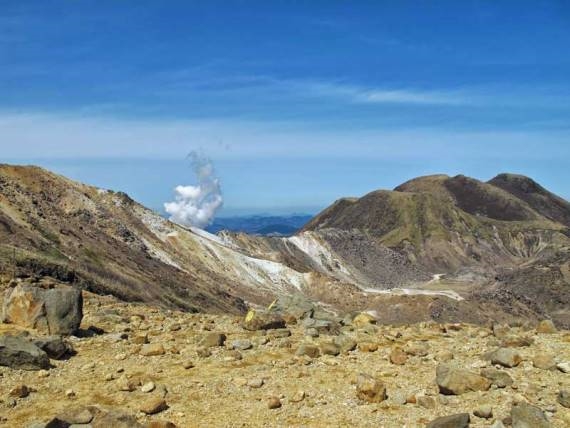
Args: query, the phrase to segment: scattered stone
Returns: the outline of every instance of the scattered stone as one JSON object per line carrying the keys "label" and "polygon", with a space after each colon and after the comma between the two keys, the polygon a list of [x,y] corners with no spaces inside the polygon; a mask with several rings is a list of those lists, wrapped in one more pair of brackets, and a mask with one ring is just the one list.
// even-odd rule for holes
{"label": "scattered stone", "polygon": [[541,409],[523,402],[520,402],[513,405],[511,409],[512,427],[515,428],[549,428],[552,426]]}
{"label": "scattered stone", "polygon": [[150,343],[152,344],[147,344],[143,345],[139,353],[140,355],[145,356],[158,356],[163,355],[165,354],[165,350],[162,344],[158,343]]}
{"label": "scattered stone", "polygon": [[151,415],[159,413],[167,409],[168,407],[167,403],[163,398],[159,396],[155,396],[148,399],[142,403],[140,407],[140,411],[148,415]]}
{"label": "scattered stone", "polygon": [[305,329],[305,334],[306,336],[315,338],[319,337],[319,333],[318,330],[312,327]]}
{"label": "scattered stone", "polygon": [[347,335],[342,334],[334,338],[333,342],[340,347],[341,352],[344,353],[350,352],[355,350],[357,346],[357,342],[354,339]]}
{"label": "scattered stone", "polygon": [[538,323],[538,324],[536,328],[536,333],[551,334],[555,333],[558,331],[554,324],[551,320],[543,320]]}
{"label": "scattered stone", "polygon": [[447,416],[439,417],[428,424],[427,428],[469,428],[470,417],[468,413],[461,413]]}
{"label": "scattered stone", "polygon": [[570,391],[568,390],[560,390],[557,396],[557,399],[558,403],[562,405],[563,407],[570,408]]}
{"label": "scattered stone", "polygon": [[392,364],[399,365],[404,365],[406,362],[408,358],[407,354],[400,348],[398,347],[394,347],[389,355],[389,359]]}
{"label": "scattered stone", "polygon": [[320,344],[320,353],[323,355],[330,355],[335,356],[339,355],[341,351],[339,346],[334,343],[329,342],[325,342]]}
{"label": "scattered stone", "polygon": [[97,415],[95,419],[91,423],[91,428],[108,428],[112,427],[121,428],[144,428],[136,419],[134,416],[118,411],[110,411],[112,412],[107,412],[101,415]]}
{"label": "scattered stone", "polygon": [[500,348],[491,354],[491,364],[498,364],[504,367],[510,368],[518,366],[522,362],[522,358],[519,353],[515,350],[511,348]]}
{"label": "scattered stone", "polygon": [[436,370],[436,382],[441,393],[445,395],[459,395],[471,391],[485,391],[489,389],[491,385],[491,383],[488,379],[470,371],[453,367],[449,365],[439,364]]}
{"label": "scattered stone", "polygon": [[570,373],[570,362],[561,362],[556,365],[557,369],[564,373]]}
{"label": "scattered stone", "polygon": [[409,355],[423,357],[423,356],[427,356],[429,352],[429,345],[425,342],[409,342],[405,345],[404,350],[404,352]]}
{"label": "scattered stone", "polygon": [[362,400],[371,403],[378,403],[384,401],[387,397],[385,384],[369,375],[365,374],[361,374],[357,376],[356,387],[357,397]]}
{"label": "scattered stone", "polygon": [[297,349],[296,354],[298,356],[308,356],[312,358],[316,358],[320,356],[320,352],[319,349],[316,345],[308,343],[301,343]]}
{"label": "scattered stone", "polygon": [[75,398],[76,396],[76,392],[72,389],[67,389],[65,392],[65,396],[70,399]]}
{"label": "scattered stone", "polygon": [[261,388],[264,384],[264,380],[261,378],[254,378],[256,379],[252,379],[247,382],[247,386],[254,389]]}
{"label": "scattered stone", "polygon": [[0,366],[6,366],[15,369],[33,370],[50,369],[49,357],[45,352],[35,345],[20,337],[8,336],[0,336]]}
{"label": "scattered stone", "polygon": [[27,397],[30,393],[30,389],[25,385],[22,384],[17,386],[10,390],[9,395],[9,396],[19,398],[23,398]]}
{"label": "scattered stone", "polygon": [[491,380],[492,384],[499,388],[504,388],[513,385],[513,380],[509,374],[504,371],[493,368],[486,368],[481,370],[481,375],[487,379]]}
{"label": "scattered stone", "polygon": [[375,317],[367,313],[360,313],[354,317],[351,323],[351,325],[357,328],[361,328],[371,324],[376,324],[377,321]]}
{"label": "scattered stone", "polygon": [[140,384],[140,383],[132,379],[129,379],[126,375],[122,375],[117,381],[117,386],[120,391],[130,392],[135,391]]}
{"label": "scattered stone", "polygon": [[377,343],[367,342],[362,342],[358,344],[358,350],[361,352],[373,352],[377,351],[379,347]]}
{"label": "scattered stone", "polygon": [[295,403],[297,403],[303,401],[306,395],[304,391],[300,390],[301,391],[298,391],[291,397],[289,401]]}
{"label": "scattered stone", "polygon": [[69,287],[46,289],[29,285],[18,285],[14,288],[9,288],[4,299],[2,321],[6,323],[12,323],[27,328],[32,328],[47,334],[54,334],[69,335],[78,330],[83,316],[83,301],[81,289]]}
{"label": "scattered stone", "polygon": [[280,329],[286,327],[285,321],[282,317],[277,314],[258,311],[250,310],[242,323],[242,327],[247,330],[254,331],[259,330]]}
{"label": "scattered stone", "polygon": [[281,407],[282,405],[282,404],[279,398],[275,396],[273,396],[269,398],[267,404],[269,409],[277,409]]}
{"label": "scattered stone", "polygon": [[252,348],[253,346],[250,340],[244,339],[240,339],[242,340],[234,340],[231,345],[233,350],[234,349],[242,350],[248,350]]}
{"label": "scattered stone", "polygon": [[203,347],[199,347],[196,349],[196,353],[198,357],[203,358],[207,358],[211,356],[212,354],[211,350],[209,348]]}
{"label": "scattered stone", "polygon": [[502,340],[501,345],[503,347],[526,347],[530,346],[534,343],[534,339],[530,337],[526,336],[521,336],[515,335],[517,336],[508,336]]}
{"label": "scattered stone", "polygon": [[267,332],[268,336],[273,339],[280,338],[286,338],[291,336],[291,332],[289,329],[283,328],[277,328],[279,329],[274,329]]}
{"label": "scattered stone", "polygon": [[472,413],[477,417],[486,419],[490,419],[493,416],[492,407],[489,405],[483,405],[479,407]]}
{"label": "scattered stone", "polygon": [[50,358],[58,360],[63,359],[71,355],[73,355],[74,351],[73,347],[67,342],[63,340],[61,336],[51,336],[47,337],[41,338],[33,340],[33,343],[45,352],[48,356]]}
{"label": "scattered stone", "polygon": [[149,343],[148,334],[146,333],[140,333],[131,337],[130,341],[134,344],[140,344],[142,345],[147,344]]}
{"label": "scattered stone", "polygon": [[201,340],[200,342],[200,346],[207,347],[207,348],[214,347],[223,346],[225,342],[226,338],[226,335],[222,333],[209,333],[205,335],[204,335]]}
{"label": "scattered stone", "polygon": [[[56,426],[61,426],[55,424],[56,419],[61,424],[67,424],[74,425],[87,424],[91,423],[94,418],[94,415],[90,409],[85,407],[79,407],[75,408],[69,409],[62,413],[58,414],[55,419],[50,422]],[[49,427],[53,426],[48,424]]]}
{"label": "scattered stone", "polygon": [[189,369],[195,367],[194,362],[190,360],[185,360],[182,365],[184,369],[188,370]]}
{"label": "scattered stone", "polygon": [[145,383],[141,388],[141,391],[144,393],[148,393],[152,392],[155,388],[155,385],[153,381]]}
{"label": "scattered stone", "polygon": [[442,362],[443,363],[448,362],[454,359],[454,354],[450,351],[443,351],[439,353],[438,353],[435,358],[438,362]]}
{"label": "scattered stone", "polygon": [[545,353],[540,353],[535,355],[533,359],[533,367],[544,370],[551,370],[556,367],[556,363],[553,355]]}
{"label": "scattered stone", "polygon": [[428,396],[422,395],[424,396],[420,396],[416,397],[416,401],[419,406],[428,409],[434,409],[436,406],[436,401],[434,397]]}

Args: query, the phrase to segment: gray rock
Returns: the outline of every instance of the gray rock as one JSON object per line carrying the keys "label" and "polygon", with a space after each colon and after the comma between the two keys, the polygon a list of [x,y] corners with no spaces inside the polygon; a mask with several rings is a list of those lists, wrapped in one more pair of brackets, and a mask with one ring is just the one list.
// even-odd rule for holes
{"label": "gray rock", "polygon": [[486,368],[481,370],[481,375],[487,379],[491,380],[492,384],[500,388],[504,388],[513,385],[513,380],[509,374],[504,371],[493,368]]}
{"label": "gray rock", "polygon": [[244,339],[240,339],[232,341],[232,349],[245,350],[251,349],[253,345],[252,344],[250,340]]}
{"label": "gray rock", "polygon": [[49,358],[47,354],[37,346],[23,338],[8,336],[0,336],[0,365],[9,367],[15,369],[33,370],[48,369],[50,366]]}
{"label": "gray rock", "polygon": [[446,416],[440,417],[430,422],[427,426],[427,428],[469,428],[470,417],[468,413],[462,413]]}
{"label": "gray rock", "polygon": [[522,362],[522,358],[519,353],[515,349],[509,348],[500,348],[491,354],[491,362],[494,364],[498,364],[505,367],[510,368],[518,366]]}
{"label": "gray rock", "polygon": [[48,337],[38,338],[33,340],[33,343],[47,354],[49,358],[56,359],[56,360],[63,359],[75,353],[73,347],[60,336],[50,336]]}
{"label": "gray rock", "polygon": [[2,322],[12,323],[23,327],[36,329],[43,333],[59,335],[69,335],[78,330],[83,316],[83,300],[81,290],[71,287],[66,287],[50,289],[45,289],[28,285],[18,285],[17,287],[7,290],[3,306]]}
{"label": "gray rock", "polygon": [[339,346],[342,353],[350,352],[351,351],[355,350],[357,346],[357,342],[354,339],[347,335],[343,334],[340,335],[334,338],[334,343]]}
{"label": "gray rock", "polygon": [[523,402],[513,405],[511,409],[512,427],[515,428],[549,428],[552,426],[541,409]]}

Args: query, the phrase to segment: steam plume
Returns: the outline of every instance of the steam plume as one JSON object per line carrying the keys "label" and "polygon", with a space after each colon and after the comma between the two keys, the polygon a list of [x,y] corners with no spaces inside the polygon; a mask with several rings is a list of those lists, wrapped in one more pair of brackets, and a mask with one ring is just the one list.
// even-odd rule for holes
{"label": "steam plume", "polygon": [[175,201],[165,203],[164,207],[167,213],[170,214],[170,220],[184,226],[193,226],[199,228],[203,228],[211,224],[217,211],[223,206],[223,200],[219,178],[217,177],[211,160],[202,154],[194,151],[188,155],[190,162],[198,181],[197,185],[187,185],[189,186],[178,185],[175,189]]}

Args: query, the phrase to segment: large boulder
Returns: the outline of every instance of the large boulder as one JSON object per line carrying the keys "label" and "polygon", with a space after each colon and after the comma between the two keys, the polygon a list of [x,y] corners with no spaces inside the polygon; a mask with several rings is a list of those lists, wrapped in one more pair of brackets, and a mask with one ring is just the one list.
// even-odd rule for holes
{"label": "large boulder", "polygon": [[480,375],[467,370],[454,367],[450,365],[440,364],[436,370],[436,381],[441,393],[447,395],[459,395],[467,392],[476,391],[488,391],[491,385],[491,381]]}
{"label": "large boulder", "polygon": [[273,313],[251,310],[250,310],[246,316],[242,323],[242,327],[247,330],[253,331],[262,330],[278,329],[285,328],[285,321],[280,315]]}
{"label": "large boulder", "polygon": [[0,366],[6,366],[15,369],[33,370],[48,369],[50,366],[49,356],[45,352],[34,344],[23,338],[12,336],[0,336]]}
{"label": "large boulder", "polygon": [[4,300],[2,322],[15,324],[23,327],[35,329],[42,333],[57,335],[70,335],[79,328],[83,314],[82,310],[83,304],[81,290],[71,287],[45,289],[28,285],[20,285],[8,290]]}

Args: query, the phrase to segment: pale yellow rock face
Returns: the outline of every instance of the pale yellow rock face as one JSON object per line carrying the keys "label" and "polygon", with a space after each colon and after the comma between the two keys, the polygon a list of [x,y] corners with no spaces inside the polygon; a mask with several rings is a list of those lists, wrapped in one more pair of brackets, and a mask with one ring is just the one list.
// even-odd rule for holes
{"label": "pale yellow rock face", "polygon": [[3,318],[4,322],[15,324],[23,327],[37,330],[40,333],[49,333],[48,325],[45,316],[46,315],[44,303],[37,300],[32,293],[26,291],[20,287],[6,290],[6,305],[4,305]]}

